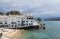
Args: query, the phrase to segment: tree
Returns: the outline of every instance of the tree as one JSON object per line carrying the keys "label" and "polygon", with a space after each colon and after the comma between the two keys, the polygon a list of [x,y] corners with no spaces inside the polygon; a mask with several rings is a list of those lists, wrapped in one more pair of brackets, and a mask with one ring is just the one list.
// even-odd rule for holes
{"label": "tree", "polygon": [[1,11],[0,14],[0,15],[4,15]]}
{"label": "tree", "polygon": [[4,15],[9,15],[10,12],[8,12]]}
{"label": "tree", "polygon": [[9,11],[11,12],[7,12],[6,15],[10,15],[8,14],[13,15],[23,15],[18,11]]}
{"label": "tree", "polygon": [[38,25],[41,21],[41,18],[39,16],[37,19]]}

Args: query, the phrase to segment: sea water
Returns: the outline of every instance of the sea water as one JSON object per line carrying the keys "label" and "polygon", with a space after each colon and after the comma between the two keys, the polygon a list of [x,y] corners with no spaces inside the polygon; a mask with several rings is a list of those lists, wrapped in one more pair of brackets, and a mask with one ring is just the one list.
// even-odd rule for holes
{"label": "sea water", "polygon": [[41,23],[46,24],[45,27],[46,25],[46,29],[45,30],[43,29],[35,29],[27,30],[25,31],[23,36],[18,39],[60,39],[60,21],[45,21]]}

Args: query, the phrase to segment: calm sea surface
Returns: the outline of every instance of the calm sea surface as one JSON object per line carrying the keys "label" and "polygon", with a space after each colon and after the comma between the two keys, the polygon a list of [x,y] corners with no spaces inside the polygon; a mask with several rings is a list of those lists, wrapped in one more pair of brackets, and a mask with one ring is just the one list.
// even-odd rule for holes
{"label": "calm sea surface", "polygon": [[41,29],[31,30],[26,30],[23,36],[20,38],[18,39],[60,39],[60,21],[44,21],[43,24],[46,24],[46,29],[45,30]]}

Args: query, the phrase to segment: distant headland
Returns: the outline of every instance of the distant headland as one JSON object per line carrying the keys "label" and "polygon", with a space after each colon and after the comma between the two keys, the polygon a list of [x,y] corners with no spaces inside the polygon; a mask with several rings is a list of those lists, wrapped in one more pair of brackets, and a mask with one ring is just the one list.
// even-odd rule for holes
{"label": "distant headland", "polygon": [[60,21],[60,17],[55,17],[57,18],[47,18],[43,21]]}

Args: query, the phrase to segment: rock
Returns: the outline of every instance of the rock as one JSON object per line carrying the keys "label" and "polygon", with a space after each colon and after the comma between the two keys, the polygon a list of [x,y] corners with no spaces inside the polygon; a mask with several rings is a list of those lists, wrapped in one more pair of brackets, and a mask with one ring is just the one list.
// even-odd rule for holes
{"label": "rock", "polygon": [[46,29],[44,26],[43,29]]}

